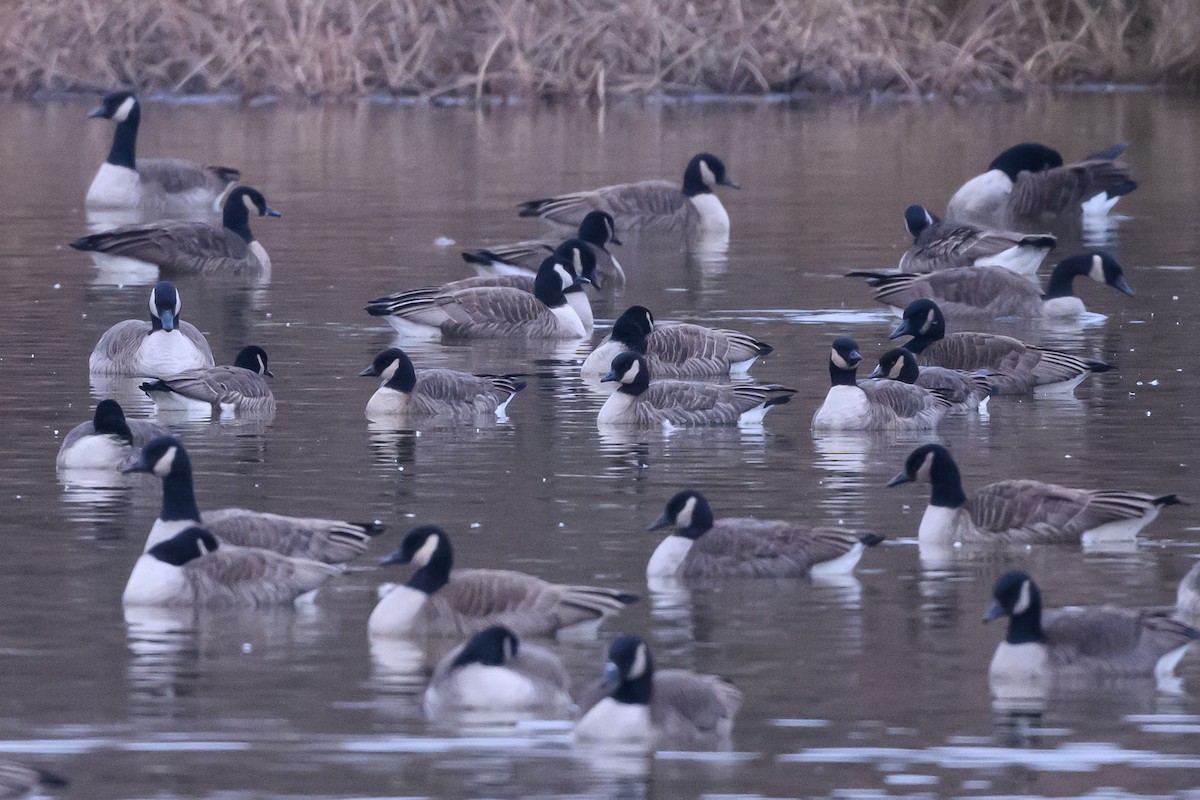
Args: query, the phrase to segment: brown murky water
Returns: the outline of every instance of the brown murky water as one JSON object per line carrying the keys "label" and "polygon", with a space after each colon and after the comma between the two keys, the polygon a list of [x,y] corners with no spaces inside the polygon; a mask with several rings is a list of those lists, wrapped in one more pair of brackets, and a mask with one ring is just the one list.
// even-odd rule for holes
{"label": "brown murky water", "polygon": [[[1126,216],[1108,236],[1138,296],[1084,286],[1087,306],[1109,318],[1070,328],[1024,329],[1020,335],[1118,363],[1065,400],[993,400],[989,419],[950,418],[936,436],[956,451],[968,488],[1006,476],[1200,496],[1197,490],[1200,215],[1200,112],[1195,103],[1146,93],[955,107],[673,107],[578,109],[255,108],[148,106],[140,151],[236,165],[285,217],[255,225],[276,266],[270,282],[181,279],[185,317],[205,331],[221,363],[250,341],[270,352],[279,411],[272,424],[178,423],[194,458],[200,503],[389,521],[381,555],[414,523],[437,522],[452,534],[461,565],[513,567],[557,581],[623,586],[645,598],[591,640],[558,646],[579,683],[598,675],[607,641],[619,631],[646,635],[661,663],[724,675],[746,692],[731,752],[610,761],[576,756],[558,722],[484,734],[430,724],[420,714],[421,675],[402,650],[370,646],[365,625],[378,583],[405,575],[364,561],[302,611],[125,619],[119,595],[159,505],[155,481],[112,479],[93,486],[55,477],[54,458],[62,433],[92,413],[86,359],[100,332],[119,319],[144,315],[149,276],[103,274],[64,244],[86,230],[82,194],[108,146],[109,126],[84,119],[87,104],[6,105],[0,119],[1,395],[5,434],[0,572],[0,752],[71,776],[70,798],[696,797],[1097,795],[1196,796],[1200,734],[1200,657],[1187,664],[1189,693],[1163,694],[1151,682],[1112,685],[1099,695],[1053,698],[1041,712],[1013,715],[991,707],[985,669],[1002,630],[978,624],[996,575],[1020,567],[1040,578],[1049,603],[1166,604],[1199,551],[1196,506],[1169,509],[1136,546],[1111,552],[1047,547],[987,554],[922,552],[913,538],[926,499],[921,487],[882,488],[919,436],[812,436],[808,419],[826,391],[828,340],[849,332],[870,360],[884,349],[891,319],[844,270],[894,264],[905,240],[899,211],[913,201],[940,208],[955,187],[1011,142],[1038,138],[1077,156],[1123,140],[1142,188],[1117,207]],[[734,225],[727,254],[696,257],[634,237],[619,253],[630,279],[621,297],[605,291],[593,301],[602,322],[638,301],[660,316],[741,328],[777,348],[751,374],[799,388],[795,401],[768,416],[764,431],[715,430],[600,437],[594,421],[601,399],[578,381],[579,350],[509,342],[409,347],[418,365],[533,373],[505,424],[396,433],[370,431],[362,413],[375,382],[354,377],[395,336],[361,309],[370,296],[467,275],[454,247],[542,234],[513,207],[531,196],[648,176],[674,177],[698,149],[720,153],[745,189],[724,195]],[[864,557],[854,581],[833,585],[808,582],[731,583],[680,594],[648,592],[643,568],[658,538],[643,528],[682,487],[704,490],[719,515],[745,514],[857,525],[892,537]],[[1065,231],[1061,254],[1077,248],[1078,232]],[[142,417],[153,409],[132,397],[127,412]]]}

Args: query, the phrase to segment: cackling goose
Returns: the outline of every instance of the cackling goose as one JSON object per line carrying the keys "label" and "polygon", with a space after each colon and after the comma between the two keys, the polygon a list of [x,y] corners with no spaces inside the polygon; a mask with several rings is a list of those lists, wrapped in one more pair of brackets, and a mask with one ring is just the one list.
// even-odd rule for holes
{"label": "cackling goose", "polygon": [[729,746],[735,717],[742,703],[742,694],[735,686],[717,677],[678,669],[656,670],[648,646],[637,636],[622,636],[612,642],[601,680],[580,705],[581,713],[573,732],[575,742],[588,744],[634,745],[647,749],[691,747],[723,748]]}
{"label": "cackling goose", "polygon": [[612,360],[621,352],[630,351],[644,356],[654,376],[670,378],[690,378],[743,373],[760,357],[772,353],[772,347],[738,331],[712,328],[686,323],[656,323],[650,311],[643,306],[634,305],[627,309],[614,323],[611,334],[601,341],[586,358],[581,369],[582,376],[599,376],[610,369]]}
{"label": "cackling goose", "polygon": [[992,601],[983,619],[987,622],[1006,616],[1010,619],[1005,638],[997,647],[989,668],[991,684],[1034,683],[1159,676],[1164,677],[1173,672],[1185,649],[1200,637],[1200,632],[1177,620],[1143,611],[1106,606],[1077,606],[1043,611],[1040,591],[1030,577],[1022,572],[1008,572],[996,581]]}
{"label": "cackling goose", "polygon": [[200,514],[195,498],[192,469],[189,456],[179,439],[163,436],[144,447],[138,460],[123,471],[128,472],[150,473],[162,479],[162,508],[147,538],[145,549],[149,549],[189,527],[202,525],[224,543],[247,548],[260,548],[295,557],[330,563],[339,563],[351,560],[366,550],[371,538],[385,531],[382,523],[353,523],[339,520],[293,517],[236,508],[226,508]]}
{"label": "cackling goose", "polygon": [[[465,261],[473,266],[479,276],[514,275],[535,276],[537,269],[548,254],[555,252],[559,245],[555,242],[543,240],[533,240],[463,252],[462,256]],[[603,211],[594,211],[587,214],[579,225],[577,240],[581,240],[596,261],[595,275],[582,272],[600,288],[602,283],[611,281],[618,285],[624,285],[625,275],[619,262],[605,246],[609,243],[620,245],[621,241],[614,235],[614,223],[611,215]]]}
{"label": "cackling goose", "polygon": [[1131,296],[1133,291],[1124,278],[1121,266],[1109,255],[1096,252],[1076,255],[1062,261],[1053,270],[1044,293],[1028,280],[1007,269],[990,266],[964,267],[923,274],[894,274],[866,271],[853,271],[847,276],[864,278],[875,290],[873,299],[898,311],[916,299],[925,298],[935,301],[947,316],[994,319],[999,318],[1033,319],[1077,317],[1087,312],[1082,300],[1073,294],[1073,280],[1078,277],[1086,277]]}
{"label": "cackling goose", "polygon": [[369,419],[385,419],[393,417],[449,417],[467,419],[489,414],[503,419],[508,404],[527,384],[516,379],[518,375],[478,375],[446,369],[427,369],[418,375],[408,355],[400,348],[389,348],[379,353],[371,365],[359,373],[359,377],[381,377],[384,381],[368,401],[366,414]]}
{"label": "cackling goose", "polygon": [[383,316],[399,334],[421,337],[474,338],[574,339],[589,336],[592,331],[570,304],[564,292],[587,283],[587,279],[577,274],[573,263],[551,255],[541,263],[532,294],[510,286],[488,285],[443,292],[439,288],[411,290],[371,300],[365,308],[371,316]]}
{"label": "cackling goose", "polygon": [[167,435],[167,431],[156,424],[142,420],[127,420],[119,403],[111,399],[105,399],[98,404],[92,421],[80,423],[67,434],[60,447],[56,460],[57,469],[95,469],[116,470],[122,468],[139,454],[142,448],[156,437]]}
{"label": "cackling goose", "polygon": [[903,348],[894,348],[881,356],[877,366],[868,377],[873,379],[885,378],[919,386],[928,390],[941,390],[953,405],[952,410],[978,410],[986,405],[992,393],[989,373],[985,370],[970,372],[934,366],[919,367],[915,354]]}
{"label": "cackling goose", "polygon": [[837,527],[813,527],[785,521],[750,518],[727,518],[716,520],[706,499],[699,492],[688,490],[677,493],[667,504],[664,511],[647,529],[652,531],[671,526],[676,529],[662,541],[651,556],[647,568],[647,578],[782,577],[841,575],[850,573],[861,558],[864,547],[877,544],[882,538]]}
{"label": "cackling goose", "polygon": [[1129,177],[1127,165],[1118,159],[1128,145],[1119,144],[1065,166],[1061,155],[1051,148],[1035,143],[1025,143],[1013,146],[995,158],[986,172],[967,181],[948,202],[947,214],[948,218],[999,228],[1024,220],[1035,220],[1078,210],[1084,202],[1100,194],[1114,199],[1136,190],[1137,184]]}
{"label": "cackling goose", "polygon": [[93,375],[170,376],[187,370],[213,366],[214,362],[211,350],[203,334],[193,325],[180,319],[181,299],[174,285],[168,281],[161,281],[153,288],[149,299],[150,321],[126,320],[115,324],[102,335],[89,358],[89,370]]}
{"label": "cackling goose", "polygon": [[139,556],[124,591],[123,605],[139,606],[186,607],[256,607],[292,603],[300,596],[314,591],[330,578],[343,572],[344,566],[287,556],[264,549],[219,545],[217,538],[209,531],[192,526],[155,545]]}
{"label": "cackling goose", "polygon": [[796,390],[774,384],[760,385],[727,385],[675,380],[651,380],[651,373],[645,358],[636,353],[627,351],[617,355],[611,362],[611,370],[601,378],[601,382],[617,381],[620,385],[599,410],[598,421],[599,425],[662,425],[675,426],[735,424],[752,425],[760,423],[771,408],[788,402]]}
{"label": "cackling goose", "polygon": [[599,210],[610,213],[620,231],[651,229],[690,233],[727,234],[730,226],[728,214],[714,192],[717,185],[741,188],[728,175],[723,161],[710,153],[700,153],[692,158],[685,169],[682,187],[668,181],[654,180],[612,186],[525,202],[520,213],[521,217],[539,217],[565,225],[578,225],[590,211]]}
{"label": "cackling goose", "polygon": [[564,715],[571,705],[569,676],[557,655],[545,648],[519,641],[517,635],[504,626],[496,625],[484,629],[450,652],[437,664],[424,695],[424,710],[431,718],[462,711],[511,712],[536,711],[556,715]]}
{"label": "cackling goose", "polygon": [[831,387],[825,399],[812,418],[812,429],[817,430],[923,430],[935,428],[951,407],[951,398],[941,389],[930,389],[894,380],[856,381],[856,369],[862,358],[855,340],[849,337],[838,337],[832,344],[829,366]]}
{"label": "cackling goose", "polygon": [[276,408],[275,399],[263,376],[272,377],[266,352],[258,346],[247,346],[241,350],[232,366],[216,366],[185,371],[169,378],[162,378],[142,383],[140,387],[153,401],[158,409],[196,411],[215,416],[250,416],[265,417],[274,415]]}
{"label": "cackling goose", "polygon": [[16,800],[29,797],[42,788],[56,788],[68,786],[68,781],[57,775],[7,760],[0,760],[0,800]]}
{"label": "cackling goose", "polygon": [[104,256],[129,258],[155,265],[165,270],[186,274],[233,273],[270,270],[271,261],[264,247],[255,238],[249,227],[249,215],[280,217],[280,212],[268,207],[262,193],[248,187],[238,187],[231,192],[224,205],[223,226],[219,228],[204,222],[171,221],[123,226],[111,230],[82,237],[70,243],[71,248]]}
{"label": "cackling goose", "polygon": [[913,205],[905,210],[905,226],[915,242],[900,258],[899,271],[903,273],[926,273],[971,266],[991,266],[1002,267],[1021,275],[1033,276],[1047,254],[1056,246],[1056,237],[1048,234],[1033,235],[1017,232],[991,229],[953,220],[939,220],[923,206]]}
{"label": "cackling goose", "polygon": [[937,304],[927,299],[918,299],[905,307],[902,320],[889,335],[892,340],[906,335],[914,337],[902,346],[914,354],[922,367],[933,366],[972,372],[986,369],[992,394],[1056,394],[1069,393],[1090,374],[1107,372],[1112,366],[1102,361],[1081,358],[1061,351],[1030,345],[1012,337],[988,333],[966,332],[946,333],[945,319]]}
{"label": "cackling goose", "polygon": [[918,537],[920,541],[935,544],[951,544],[959,542],[1034,544],[1089,544],[1118,541],[1133,541],[1139,532],[1157,517],[1163,507],[1183,503],[1175,494],[1156,496],[1138,492],[1077,489],[1031,480],[1005,480],[986,485],[969,497],[964,493],[959,470],[950,452],[941,445],[929,444],[915,448],[906,459],[904,470],[887,482],[888,487],[924,479],[931,483],[930,501],[920,523]]}
{"label": "cackling goose", "polygon": [[106,95],[100,106],[89,113],[88,117],[110,119],[116,122],[113,141],[107,160],[100,167],[87,191],[85,202],[89,208],[130,208],[158,212],[205,212],[219,210],[221,198],[240,180],[240,171],[228,167],[205,165],[174,159],[135,159],[137,133],[140,120],[140,105],[132,92],[120,91]]}
{"label": "cackling goose", "polygon": [[578,625],[596,623],[635,601],[636,597],[613,589],[553,584],[530,575],[508,570],[475,569],[453,570],[453,554],[448,536],[439,527],[423,526],[408,533],[399,549],[381,561],[382,565],[412,563],[418,567],[405,585],[397,586],[381,598],[370,615],[368,629],[372,636],[408,638],[431,636],[466,636],[494,625],[503,625],[519,636],[553,636],[558,630]]}

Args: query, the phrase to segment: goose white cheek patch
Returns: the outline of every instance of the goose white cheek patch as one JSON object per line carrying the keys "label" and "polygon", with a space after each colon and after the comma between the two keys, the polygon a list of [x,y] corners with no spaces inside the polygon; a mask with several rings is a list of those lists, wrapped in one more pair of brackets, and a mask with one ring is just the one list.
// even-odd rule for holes
{"label": "goose white cheek patch", "polygon": [[1031,590],[1029,581],[1023,581],[1018,600],[1013,609],[1013,615],[1020,615],[1029,609],[1031,602]]}
{"label": "goose white cheek patch", "polygon": [[131,97],[125,99],[114,114],[113,119],[118,122],[124,122],[132,111],[136,103],[135,99]]}
{"label": "goose white cheek patch", "polygon": [[831,351],[831,360],[839,369],[850,369],[849,365],[835,349]]}
{"label": "goose white cheek patch", "polygon": [[419,567],[423,567],[427,565],[432,557],[438,546],[440,537],[436,535],[431,535],[414,556],[412,562]]}
{"label": "goose white cheek patch", "polygon": [[696,505],[696,497],[689,497],[680,512],[676,517],[676,525],[680,528],[687,528],[691,526]]}
{"label": "goose white cheek patch", "polygon": [[709,187],[712,188],[716,186],[716,177],[706,161],[700,161],[700,172],[702,181]]}

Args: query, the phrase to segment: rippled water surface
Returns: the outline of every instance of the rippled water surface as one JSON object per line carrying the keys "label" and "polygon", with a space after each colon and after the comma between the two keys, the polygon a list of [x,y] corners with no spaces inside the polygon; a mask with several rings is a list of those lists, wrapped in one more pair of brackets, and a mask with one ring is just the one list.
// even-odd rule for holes
{"label": "rippled water surface", "polygon": [[[389,551],[412,524],[439,523],[454,537],[459,565],[513,567],[556,581],[622,586],[644,598],[591,639],[557,645],[578,685],[599,675],[607,642],[619,631],[644,634],[661,664],[723,675],[746,693],[728,754],[660,753],[650,760],[592,758],[571,751],[566,724],[548,721],[506,730],[458,730],[424,720],[419,701],[426,665],[406,648],[369,643],[365,627],[378,583],[407,575],[366,558],[300,611],[124,616],[119,595],[159,506],[153,479],[82,481],[54,474],[60,437],[95,407],[86,359],[101,331],[119,319],[144,316],[151,275],[105,274],[64,244],[87,230],[81,199],[112,134],[109,125],[85,119],[87,104],[6,105],[0,118],[0,265],[0,392],[5,444],[0,479],[3,556],[0,560],[0,752],[71,777],[70,798],[698,797],[1195,795],[1200,765],[1200,656],[1185,662],[1182,693],[1159,692],[1151,682],[1115,684],[1016,713],[991,705],[985,670],[1002,629],[979,624],[995,576],[1018,567],[1040,579],[1048,604],[1166,605],[1199,551],[1197,506],[1168,509],[1137,545],[1111,552],[1048,547],[986,553],[921,551],[914,540],[925,487],[882,488],[920,435],[812,436],[808,420],[826,391],[828,341],[849,332],[873,364],[892,321],[846,269],[892,266],[906,243],[899,212],[912,201],[940,209],[953,190],[1010,143],[1037,138],[1077,157],[1122,140],[1142,188],[1117,206],[1125,218],[1107,235],[1138,295],[1131,299],[1089,283],[1080,294],[1106,320],[1072,328],[1021,329],[1019,335],[1117,363],[1064,400],[994,399],[989,418],[949,418],[936,436],[956,452],[968,489],[1004,477],[1036,477],[1072,485],[1182,493],[1198,499],[1197,263],[1200,259],[1200,112],[1193,101],[1133,94],[1047,98],[1012,104],[868,108],[762,106],[480,110],[473,109],[146,107],[139,150],[237,166],[284,216],[254,226],[276,264],[270,281],[180,280],[184,316],[205,331],[220,363],[251,342],[270,352],[279,411],[272,424],[177,423],[193,455],[199,504],[387,521],[392,529],[371,555]],[[692,255],[643,237],[618,251],[630,280],[620,296],[604,290],[594,299],[600,329],[633,301],[669,318],[740,328],[777,348],[751,374],[800,389],[794,401],[768,415],[764,428],[600,436],[594,420],[602,399],[577,379],[585,348],[502,342],[408,347],[420,366],[532,374],[505,423],[401,432],[371,431],[362,413],[375,381],[354,377],[395,336],[361,309],[368,297],[468,275],[455,247],[542,235],[540,223],[516,218],[515,203],[552,192],[680,172],[688,156],[705,148],[721,155],[744,190],[723,193],[733,226],[727,255]],[[644,530],[673,492],[688,486],[705,491],[718,516],[747,514],[851,525],[888,535],[847,583],[730,582],[688,592],[649,592],[644,567],[658,537]],[[1078,248],[1080,233],[1064,225],[1060,254]],[[126,393],[127,413],[144,418],[153,408]]]}

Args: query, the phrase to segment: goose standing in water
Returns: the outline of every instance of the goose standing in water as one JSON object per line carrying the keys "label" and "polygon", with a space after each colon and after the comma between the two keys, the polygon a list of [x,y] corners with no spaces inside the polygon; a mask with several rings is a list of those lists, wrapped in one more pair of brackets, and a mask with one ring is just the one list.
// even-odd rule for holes
{"label": "goose standing in water", "polygon": [[140,105],[133,92],[119,91],[106,95],[100,106],[89,113],[88,117],[110,119],[116,123],[112,145],[106,160],[100,167],[87,191],[85,202],[89,208],[104,208],[135,209],[153,212],[175,212],[182,213],[213,212],[219,210],[221,199],[240,179],[240,171],[228,167],[204,165],[176,159],[137,159],[135,155],[137,134],[140,121]]}
{"label": "goose standing in water", "polygon": [[612,642],[601,681],[580,704],[581,713],[573,732],[575,742],[582,744],[629,746],[650,750],[662,748],[696,748],[723,749],[729,746],[735,717],[742,703],[742,694],[736,687],[720,678],[679,669],[657,670],[647,645],[637,636],[622,636]]}
{"label": "goose standing in water", "polygon": [[211,350],[203,334],[193,325],[180,319],[181,297],[170,281],[160,281],[151,292],[149,300],[150,321],[126,320],[115,324],[102,335],[89,358],[89,370],[94,375],[149,376],[171,376],[187,370],[213,366],[214,362]]}
{"label": "goose standing in water", "polygon": [[270,272],[271,261],[264,247],[255,238],[249,227],[250,215],[280,217],[281,213],[269,207],[261,193],[251,187],[239,187],[231,192],[224,205],[223,225],[219,228],[204,222],[170,221],[124,226],[82,237],[70,243],[73,249],[93,253],[97,259],[120,257],[155,265],[166,271],[184,274],[240,274],[248,272]]}
{"label": "goose standing in water", "polygon": [[730,225],[727,212],[714,192],[716,186],[740,187],[728,174],[724,163],[711,153],[699,153],[690,160],[684,172],[682,187],[669,181],[655,180],[617,185],[524,202],[520,213],[521,217],[540,217],[560,224],[578,226],[587,214],[596,209],[611,214],[619,231],[654,230],[692,234],[728,234]]}
{"label": "goose standing in water", "polygon": [[81,423],[72,429],[64,438],[56,459],[57,469],[96,469],[117,470],[124,467],[139,455],[142,448],[155,438],[167,435],[167,431],[153,422],[141,420],[127,420],[119,403],[111,399],[104,399],[97,406],[92,421]]}
{"label": "goose standing in water", "polygon": [[887,482],[888,487],[924,479],[930,481],[930,502],[920,522],[918,537],[921,542],[933,544],[976,543],[1007,544],[1093,544],[1102,542],[1133,541],[1141,530],[1157,517],[1162,508],[1183,503],[1178,496],[1171,494],[1157,496],[1133,491],[1076,489],[1033,480],[1005,480],[985,485],[968,497],[963,489],[959,470],[952,454],[942,445],[930,444],[915,448],[906,459],[904,470]]}
{"label": "goose standing in water", "polygon": [[1138,186],[1129,176],[1127,164],[1118,160],[1128,145],[1119,144],[1074,163],[1065,165],[1062,156],[1053,149],[1037,143],[1022,143],[1005,150],[992,161],[986,172],[967,181],[950,200],[946,217],[999,229],[1024,220],[1036,221],[1079,210],[1088,201],[1102,195],[1103,199],[1099,206],[1106,214],[1118,198],[1135,190]]}

